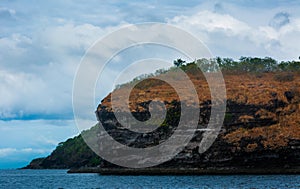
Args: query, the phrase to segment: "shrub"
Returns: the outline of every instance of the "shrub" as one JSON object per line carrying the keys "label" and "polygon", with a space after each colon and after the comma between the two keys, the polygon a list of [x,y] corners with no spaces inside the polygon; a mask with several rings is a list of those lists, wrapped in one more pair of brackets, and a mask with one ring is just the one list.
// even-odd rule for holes
{"label": "shrub", "polygon": [[281,82],[289,82],[294,80],[294,75],[291,73],[279,73],[274,76],[274,80]]}

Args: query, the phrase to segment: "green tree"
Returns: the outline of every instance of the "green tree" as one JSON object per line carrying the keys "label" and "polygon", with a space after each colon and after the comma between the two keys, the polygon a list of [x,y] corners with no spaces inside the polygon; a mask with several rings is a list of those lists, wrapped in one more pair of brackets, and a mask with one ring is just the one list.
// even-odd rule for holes
{"label": "green tree", "polygon": [[179,67],[183,65],[183,63],[187,62],[185,61],[184,61],[181,59],[176,59],[178,60],[174,60],[173,62],[176,67]]}

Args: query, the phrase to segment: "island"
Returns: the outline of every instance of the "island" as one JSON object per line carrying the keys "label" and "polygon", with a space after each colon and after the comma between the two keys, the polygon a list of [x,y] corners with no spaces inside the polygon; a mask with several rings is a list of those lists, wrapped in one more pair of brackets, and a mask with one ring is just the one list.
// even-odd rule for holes
{"label": "island", "polygon": [[[199,112],[198,129],[184,149],[170,160],[153,167],[136,169],[121,167],[103,159],[94,153],[83,140],[82,135],[92,132],[100,126],[98,124],[77,136],[59,144],[48,157],[35,159],[24,169],[69,169],[69,173],[95,173],[106,174],[139,175],[145,174],[152,175],[177,174],[181,175],[196,174],[300,174],[300,61],[285,61],[279,62],[269,57],[262,58],[252,57],[241,57],[238,61],[228,58],[222,58],[218,57],[210,60],[202,59],[189,63],[179,59],[174,61],[175,66],[167,70],[159,70],[154,74],[137,78],[130,82],[119,86],[102,100],[95,112],[98,120],[109,134],[120,143],[137,148],[144,148],[160,144],[167,140],[175,131],[179,122],[182,105],[197,107]],[[198,68],[197,64],[202,64],[213,61],[221,68],[225,82],[227,98],[225,118],[217,138],[209,149],[203,153],[199,153],[199,143],[201,142],[203,133],[202,129],[206,127],[209,121],[212,105],[209,87],[202,70]],[[149,105],[152,99],[159,98],[167,106],[167,113],[164,122],[155,130],[146,134],[134,132],[123,127],[116,118],[111,105],[112,95],[122,95],[128,87],[133,87],[129,101],[129,108],[131,113],[137,120],[144,121],[150,118]],[[176,91],[167,83],[155,77],[175,77],[178,69],[183,70],[189,77],[196,89],[200,103],[195,105],[188,101],[181,103]],[[180,87],[185,87],[185,80],[179,78],[177,82]],[[212,72],[208,66],[208,72]]]}

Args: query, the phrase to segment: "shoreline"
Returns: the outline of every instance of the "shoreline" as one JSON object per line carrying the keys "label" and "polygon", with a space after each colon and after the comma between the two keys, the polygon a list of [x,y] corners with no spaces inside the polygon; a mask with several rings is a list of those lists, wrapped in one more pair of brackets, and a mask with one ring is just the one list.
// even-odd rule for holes
{"label": "shoreline", "polygon": [[235,168],[237,167],[231,168],[218,168],[220,169],[212,168],[208,169],[194,168],[144,168],[140,169],[124,168],[106,168],[84,167],[86,168],[70,169],[66,172],[71,174],[76,173],[97,173],[103,175],[276,175],[281,174],[285,175],[300,174],[300,167],[292,168]]}

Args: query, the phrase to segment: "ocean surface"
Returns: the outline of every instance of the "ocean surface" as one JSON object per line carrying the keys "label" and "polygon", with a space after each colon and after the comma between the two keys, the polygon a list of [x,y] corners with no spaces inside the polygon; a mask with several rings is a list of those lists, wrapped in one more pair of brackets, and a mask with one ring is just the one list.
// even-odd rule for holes
{"label": "ocean surface", "polygon": [[240,188],[247,188],[251,189],[258,188],[300,188],[300,175],[243,175],[221,176],[104,176],[97,174],[67,174],[67,170],[0,170],[0,188],[6,189],[15,188],[84,188]]}

